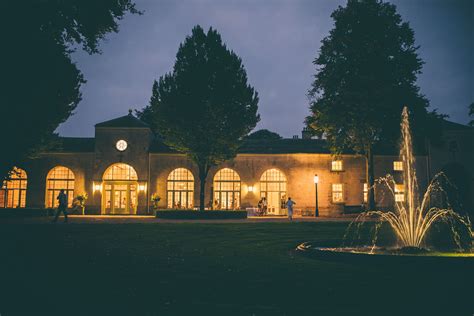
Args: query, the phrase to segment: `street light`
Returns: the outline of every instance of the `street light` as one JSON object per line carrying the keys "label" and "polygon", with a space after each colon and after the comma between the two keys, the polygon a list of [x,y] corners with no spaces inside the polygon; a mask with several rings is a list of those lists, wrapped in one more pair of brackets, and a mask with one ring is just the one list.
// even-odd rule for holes
{"label": "street light", "polygon": [[319,217],[318,199],[318,186],[319,178],[317,174],[316,173],[314,177],[315,189],[315,217]]}

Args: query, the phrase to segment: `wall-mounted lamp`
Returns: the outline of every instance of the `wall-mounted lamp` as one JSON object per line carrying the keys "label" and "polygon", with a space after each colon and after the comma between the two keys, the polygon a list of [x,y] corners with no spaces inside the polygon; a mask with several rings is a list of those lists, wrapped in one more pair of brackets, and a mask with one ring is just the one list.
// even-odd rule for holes
{"label": "wall-mounted lamp", "polygon": [[98,192],[102,191],[102,184],[100,183],[95,183],[94,181],[93,186],[93,190],[94,192]]}
{"label": "wall-mounted lamp", "polygon": [[146,190],[146,183],[142,183],[144,184],[139,184],[138,187],[138,191],[141,192],[145,192]]}
{"label": "wall-mounted lamp", "polygon": [[249,185],[248,188],[248,192],[253,192],[254,191],[254,187]]}

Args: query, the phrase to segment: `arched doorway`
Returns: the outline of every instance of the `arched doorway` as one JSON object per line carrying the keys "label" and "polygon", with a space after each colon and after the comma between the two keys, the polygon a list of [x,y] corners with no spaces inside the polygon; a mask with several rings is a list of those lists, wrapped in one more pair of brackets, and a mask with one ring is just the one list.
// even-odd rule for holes
{"label": "arched doorway", "polygon": [[286,200],[287,182],[285,175],[279,170],[274,168],[265,171],[262,175],[260,179],[260,187],[261,197],[265,197],[267,200],[267,213],[275,215],[286,215],[286,210],[282,206],[282,201]]}
{"label": "arched doorway", "polygon": [[131,215],[136,214],[138,201],[137,197],[138,185],[138,179],[136,171],[130,165],[123,163],[116,163],[111,166],[104,172],[102,188],[102,214],[109,215]]}
{"label": "arched doorway", "polygon": [[177,168],[170,173],[167,179],[167,207],[175,209],[193,209],[194,189],[194,178],[192,174],[188,169],[182,168]]}
{"label": "arched doorway", "polygon": [[213,185],[214,191],[214,199],[217,203],[216,209],[232,210],[240,208],[240,193],[241,183],[239,175],[233,170],[228,168],[224,168],[219,170],[214,177],[214,181]]}
{"label": "arched doorway", "polygon": [[11,172],[10,171],[9,179],[4,181],[2,186],[0,189],[0,207],[7,208],[24,208],[26,205],[27,178],[25,170],[16,167],[15,166]]}
{"label": "arched doorway", "polygon": [[46,199],[45,203],[47,208],[56,208],[59,202],[57,198],[61,189],[64,189],[68,199],[68,207],[72,207],[72,202],[74,198],[74,184],[75,178],[73,172],[68,168],[61,166],[57,166],[50,170],[47,176],[46,181]]}

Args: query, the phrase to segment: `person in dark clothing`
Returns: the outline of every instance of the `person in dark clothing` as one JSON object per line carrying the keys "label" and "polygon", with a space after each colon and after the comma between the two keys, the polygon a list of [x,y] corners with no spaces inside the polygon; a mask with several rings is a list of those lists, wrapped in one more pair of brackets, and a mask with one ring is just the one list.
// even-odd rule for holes
{"label": "person in dark clothing", "polygon": [[59,195],[58,193],[57,199],[59,203],[58,207],[56,211],[55,216],[53,220],[54,223],[57,222],[59,216],[61,212],[64,214],[64,222],[66,222],[68,221],[67,210],[66,212],[67,204],[67,196],[64,189],[61,189]]}

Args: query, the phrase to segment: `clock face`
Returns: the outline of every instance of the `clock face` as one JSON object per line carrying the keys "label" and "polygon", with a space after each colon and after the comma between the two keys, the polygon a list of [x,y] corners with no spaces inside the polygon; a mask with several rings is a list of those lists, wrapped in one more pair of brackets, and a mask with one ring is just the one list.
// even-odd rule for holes
{"label": "clock face", "polygon": [[117,141],[116,145],[116,149],[119,151],[124,151],[126,150],[128,145],[126,141],[124,140],[121,140]]}

